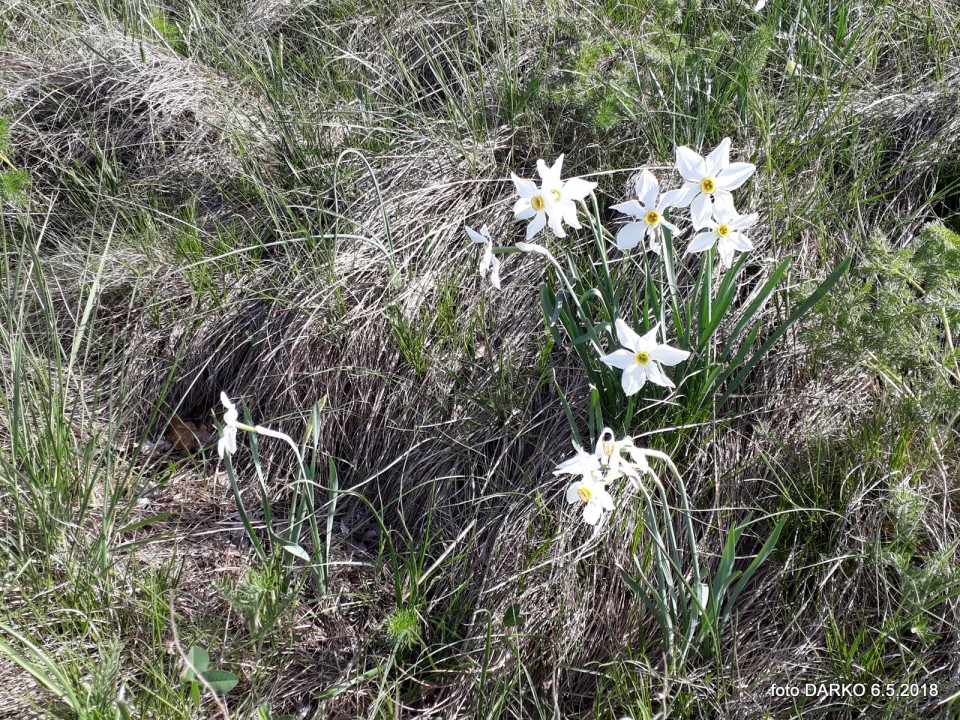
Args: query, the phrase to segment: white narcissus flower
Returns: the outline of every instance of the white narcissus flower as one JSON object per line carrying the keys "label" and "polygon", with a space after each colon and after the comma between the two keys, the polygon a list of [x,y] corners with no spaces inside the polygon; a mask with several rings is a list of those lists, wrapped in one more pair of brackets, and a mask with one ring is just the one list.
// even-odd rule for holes
{"label": "white narcissus flower", "polygon": [[511,174],[517,192],[520,197],[514,205],[515,218],[519,220],[531,220],[526,231],[526,241],[530,240],[548,224],[556,237],[560,238],[565,237],[563,222],[576,230],[582,227],[577,217],[576,201],[585,199],[596,186],[596,183],[574,178],[564,181],[560,178],[564,156],[562,153],[552,167],[548,167],[542,159],[537,161],[537,168],[542,182],[540,188],[532,181],[523,179],[512,173]]}
{"label": "white narcissus flower", "polygon": [[800,75],[802,70],[802,66],[798,63],[791,57],[787,61],[785,67],[786,73],[792,76],[796,76]]}
{"label": "white narcissus flower", "polygon": [[601,465],[606,468],[605,478],[607,482],[626,476],[635,486],[639,485],[640,475],[653,474],[647,459],[647,451],[635,445],[632,437],[628,435],[621,440],[616,440],[613,431],[609,428],[604,428],[596,445],[595,454]]}
{"label": "white narcissus flower", "polygon": [[572,504],[580,502],[584,503],[583,518],[586,523],[595,526],[601,521],[604,511],[611,511],[615,508],[613,500],[601,482],[585,476],[582,480],[571,483],[566,492],[566,498],[568,503]]}
{"label": "white narcissus flower", "polygon": [[645,238],[649,238],[649,250],[660,254],[659,234],[663,226],[675,234],[679,232],[676,226],[664,219],[664,212],[686,197],[686,190],[682,189],[666,192],[661,197],[659,182],[649,170],[644,170],[636,184],[635,189],[638,199],[610,206],[615,210],[624,214],[635,216],[639,221],[629,223],[620,229],[616,237],[617,248],[624,251],[637,247]]}
{"label": "white narcissus flower", "polygon": [[610,366],[623,370],[621,382],[624,393],[628,396],[635,394],[642,388],[648,379],[655,384],[670,388],[675,387],[674,383],[664,374],[660,363],[671,366],[688,359],[690,352],[657,343],[659,324],[642,336],[633,331],[622,319],[618,318],[615,324],[618,339],[623,348],[601,357],[600,360]]}
{"label": "white narcissus flower", "polygon": [[220,458],[224,457],[225,453],[233,455],[237,450],[237,428],[239,416],[236,406],[231,402],[225,392],[221,392],[220,397],[222,403],[225,409],[223,420],[224,426],[222,435],[218,443],[218,453]]}
{"label": "white narcissus flower", "polygon": [[585,479],[591,479],[597,482],[601,482],[601,464],[598,456],[579,449],[577,455],[562,462],[553,471],[554,475],[570,474],[573,475],[580,475]]}
{"label": "white narcissus flower", "polygon": [[735,213],[732,195],[732,191],[740,187],[755,171],[755,165],[743,162],[730,163],[729,158],[730,138],[726,138],[705,158],[685,146],[678,147],[676,151],[677,168],[684,180],[683,195],[676,200],[676,207],[690,206],[691,216],[695,229],[699,230],[709,222],[711,215],[722,212]]}
{"label": "white narcissus flower", "polygon": [[734,254],[738,252],[747,252],[755,248],[743,231],[755,224],[758,218],[758,214],[740,215],[734,212],[721,212],[706,224],[707,229],[694,237],[687,248],[686,253],[704,252],[716,244],[722,267],[728,268],[732,265]]}
{"label": "white narcissus flower", "polygon": [[500,267],[500,262],[493,252],[493,244],[487,226],[484,224],[478,232],[470,227],[465,225],[465,231],[474,243],[483,245],[483,253],[478,268],[479,273],[482,278],[489,273],[489,278],[492,286],[499,290],[501,288],[499,271]]}

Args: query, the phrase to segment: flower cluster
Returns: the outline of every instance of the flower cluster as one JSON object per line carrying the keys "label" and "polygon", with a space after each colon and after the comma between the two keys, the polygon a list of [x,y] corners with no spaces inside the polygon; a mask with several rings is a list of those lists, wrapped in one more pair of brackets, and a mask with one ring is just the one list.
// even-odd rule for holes
{"label": "flower cluster", "polygon": [[568,504],[583,504],[583,520],[594,527],[603,519],[603,513],[614,510],[614,501],[607,489],[608,484],[625,477],[631,484],[638,487],[642,477],[653,473],[646,458],[655,452],[637,447],[629,435],[618,441],[611,428],[604,428],[592,453],[581,450],[573,457],[559,464],[554,471],[554,475],[572,475],[580,477],[567,488],[566,497]]}
{"label": "flower cluster", "polygon": [[[684,146],[676,148],[676,169],[683,181],[680,187],[665,190],[653,173],[644,168],[635,185],[635,198],[613,205],[612,209],[629,218],[614,237],[603,230],[598,217],[593,227],[599,243],[608,235],[622,253],[642,247],[660,256],[665,239],[678,238],[683,232],[673,219],[672,210],[688,209],[693,232],[685,254],[706,252],[716,247],[721,267],[731,269],[736,253],[752,251],[753,245],[745,233],[759,219],[756,214],[741,215],[735,207],[733,195],[755,172],[754,164],[730,161],[730,138],[725,139],[705,157]],[[515,219],[528,221],[524,240],[501,252],[519,251],[540,254],[552,264],[565,289],[564,302],[573,307],[592,350],[601,364],[621,371],[621,387],[626,396],[636,395],[647,383],[673,389],[675,385],[662,368],[687,361],[691,352],[667,345],[658,322],[641,333],[634,330],[622,317],[615,317],[611,335],[620,346],[604,352],[596,326],[580,304],[581,292],[575,290],[563,267],[545,245],[532,242],[547,226],[556,238],[566,237],[567,228],[580,229],[577,202],[585,200],[598,185],[578,177],[562,179],[563,155],[551,166],[540,160],[536,161],[540,183],[510,174],[518,197],[513,208]],[[629,435],[619,441],[609,427],[604,429],[593,453],[581,451],[556,467],[554,474],[578,476],[565,492],[568,503],[583,503],[583,519],[596,527],[615,504],[607,488],[612,481],[625,477],[638,486],[643,475],[652,475],[648,455],[670,460],[660,453],[636,447]],[[478,273],[489,278],[493,287],[500,288],[500,264],[488,229],[485,225],[478,231],[465,226],[468,237],[483,248]]]}
{"label": "flower cluster", "polygon": [[[704,252],[716,245],[723,266],[729,268],[736,252],[748,252],[754,248],[744,232],[757,222],[757,214],[740,215],[734,205],[732,192],[742,186],[756,171],[752,163],[730,161],[730,138],[726,138],[705,158],[686,146],[676,148],[676,168],[684,182],[680,188],[661,193],[660,181],[648,170],[643,170],[635,186],[636,199],[613,205],[612,209],[635,219],[622,227],[616,235],[616,245],[622,251],[633,250],[646,240],[650,251],[659,254],[663,229],[679,236],[681,230],[666,217],[671,209],[689,208],[693,229],[698,232],[687,247],[686,253]],[[557,238],[567,237],[564,225],[576,229],[582,228],[577,216],[576,201],[582,201],[597,187],[596,183],[577,178],[561,179],[563,156],[550,167],[541,159],[536,163],[541,184],[510,174],[519,198],[513,207],[515,219],[530,221],[526,229],[527,244],[547,226]],[[479,274],[490,272],[491,283],[499,289],[499,263],[491,264],[496,260],[489,234],[466,227],[467,234],[476,243],[484,245]]]}

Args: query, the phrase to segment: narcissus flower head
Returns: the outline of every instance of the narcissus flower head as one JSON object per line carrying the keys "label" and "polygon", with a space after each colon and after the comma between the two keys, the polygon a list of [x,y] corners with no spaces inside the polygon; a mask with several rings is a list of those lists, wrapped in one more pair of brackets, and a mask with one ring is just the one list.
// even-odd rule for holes
{"label": "narcissus flower head", "polygon": [[475,244],[482,244],[482,253],[478,268],[479,273],[482,278],[489,273],[489,278],[492,286],[500,290],[500,261],[493,252],[493,244],[489,234],[488,227],[484,225],[477,231],[465,225],[465,230],[467,234]]}
{"label": "narcissus flower head", "polygon": [[587,523],[595,527],[602,518],[604,511],[612,511],[615,506],[612,498],[607,491],[603,483],[590,478],[585,477],[581,480],[572,483],[565,492],[568,504],[583,503],[583,519]]}
{"label": "narcissus flower head", "polygon": [[618,340],[623,347],[599,359],[607,365],[623,370],[621,382],[624,392],[628,397],[637,393],[648,380],[655,384],[670,388],[676,386],[663,372],[661,364],[672,366],[687,359],[690,352],[657,343],[658,324],[642,336],[633,331],[622,319],[618,318],[615,325]]}
{"label": "narcissus flower head", "polygon": [[578,229],[582,227],[577,217],[576,201],[585,199],[597,184],[576,177],[564,181],[560,178],[564,156],[562,153],[551,167],[541,159],[537,161],[537,169],[542,182],[540,188],[532,181],[523,179],[512,173],[511,175],[519,198],[514,206],[515,219],[530,221],[525,234],[528,242],[548,224],[556,237],[560,238],[565,237],[564,223],[573,228]]}
{"label": "narcissus flower head", "polygon": [[676,207],[690,206],[691,216],[695,229],[699,230],[709,222],[711,215],[722,212],[736,213],[731,192],[738,188],[755,173],[755,165],[743,162],[731,163],[729,158],[730,138],[725,138],[714,151],[704,158],[686,146],[678,147],[676,151],[677,168],[685,182],[681,189],[684,193],[675,200]]}
{"label": "narcissus flower head", "polygon": [[649,239],[649,249],[659,255],[660,250],[659,237],[663,227],[675,234],[679,232],[677,227],[665,219],[665,211],[686,197],[686,191],[682,189],[670,191],[661,195],[659,182],[654,175],[645,169],[634,187],[638,200],[631,200],[611,206],[615,211],[634,216],[637,220],[622,227],[616,237],[617,248],[624,251],[632,249],[641,244],[644,239]]}
{"label": "narcissus flower head", "polygon": [[239,416],[236,406],[230,400],[225,392],[221,392],[220,397],[222,403],[225,409],[223,420],[224,426],[221,438],[218,442],[218,453],[220,458],[223,458],[225,454],[234,454],[237,450],[237,427]]}
{"label": "narcissus flower head", "polygon": [[721,263],[724,268],[729,268],[732,264],[735,252],[747,252],[755,248],[744,232],[756,223],[758,214],[740,215],[734,211],[730,212],[721,211],[706,224],[704,231],[693,238],[686,250],[686,254],[707,251],[716,244]]}

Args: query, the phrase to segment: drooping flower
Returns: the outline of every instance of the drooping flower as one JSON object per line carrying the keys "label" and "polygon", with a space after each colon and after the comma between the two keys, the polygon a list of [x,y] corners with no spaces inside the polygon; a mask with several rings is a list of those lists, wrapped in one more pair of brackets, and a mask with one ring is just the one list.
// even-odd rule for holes
{"label": "drooping flower", "polygon": [[605,427],[597,442],[594,454],[604,469],[604,480],[608,482],[625,476],[636,486],[639,482],[640,476],[653,473],[645,456],[647,451],[635,445],[632,437],[628,435],[620,440],[616,440],[616,436],[610,428]]}
{"label": "drooping flower", "polygon": [[492,286],[499,290],[501,288],[499,271],[500,267],[500,261],[493,252],[493,244],[489,234],[488,227],[484,224],[478,232],[470,227],[465,225],[465,231],[474,243],[483,245],[483,252],[479,263],[478,270],[481,277],[486,276],[489,272],[489,278]]}
{"label": "drooping flower", "polygon": [[225,453],[232,455],[237,452],[237,428],[239,416],[236,406],[230,400],[225,392],[221,392],[220,397],[222,403],[225,409],[223,420],[224,425],[221,438],[218,442],[218,453],[220,458],[224,457]]}
{"label": "drooping flower", "polygon": [[659,235],[663,226],[675,234],[679,232],[677,227],[664,218],[665,211],[686,197],[685,189],[669,191],[661,196],[659,182],[651,172],[644,169],[635,187],[638,200],[631,200],[611,206],[616,211],[636,217],[638,221],[628,223],[620,229],[616,237],[617,248],[624,251],[637,247],[645,238],[649,238],[649,249],[658,254],[660,253]]}
{"label": "drooping flower", "polygon": [[655,384],[670,388],[675,387],[674,383],[664,374],[660,363],[671,366],[688,359],[690,352],[678,349],[657,343],[658,324],[642,336],[633,331],[622,319],[618,318],[615,324],[617,337],[623,348],[601,357],[600,360],[610,366],[623,370],[621,382],[624,393],[628,396],[635,394],[642,388],[648,379]]}
{"label": "drooping flower", "polygon": [[752,251],[754,247],[743,231],[755,224],[758,218],[758,214],[740,215],[735,211],[731,212],[721,211],[712,219],[708,221],[705,231],[694,237],[687,248],[686,253],[704,252],[716,244],[722,267],[728,268],[732,265],[734,253]]}
{"label": "drooping flower", "polygon": [[802,68],[801,64],[797,62],[791,56],[787,61],[785,65],[785,70],[787,74],[793,76],[797,76],[801,74]]}
{"label": "drooping flower", "polygon": [[743,162],[731,163],[729,159],[730,138],[726,138],[705,158],[684,145],[676,149],[677,168],[686,183],[682,186],[683,194],[675,200],[675,207],[690,206],[691,216],[695,229],[699,230],[709,222],[711,215],[722,212],[735,213],[732,191],[740,187],[755,171],[755,165]]}
{"label": "drooping flower", "polygon": [[583,516],[584,521],[593,526],[597,525],[602,518],[604,511],[612,511],[615,506],[612,498],[604,487],[603,483],[585,476],[582,480],[571,483],[566,492],[566,499],[569,504],[584,503]]}
{"label": "drooping flower", "polygon": [[511,173],[519,198],[514,206],[515,219],[530,221],[525,234],[528,242],[548,224],[556,237],[561,238],[566,236],[563,226],[564,223],[577,230],[582,227],[577,217],[576,201],[585,199],[597,184],[576,177],[564,181],[560,178],[564,156],[562,153],[553,165],[548,167],[542,159],[537,161],[537,169],[542,182],[540,188],[532,181],[523,179]]}

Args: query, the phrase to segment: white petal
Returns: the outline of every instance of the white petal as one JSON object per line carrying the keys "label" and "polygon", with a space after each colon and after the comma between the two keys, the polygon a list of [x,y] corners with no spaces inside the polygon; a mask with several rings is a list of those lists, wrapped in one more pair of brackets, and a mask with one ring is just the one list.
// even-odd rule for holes
{"label": "white petal", "polygon": [[516,191],[520,197],[529,199],[535,197],[538,193],[538,189],[535,183],[532,181],[520,178],[513,173],[511,173],[511,177],[514,183]]}
{"label": "white petal", "polygon": [[232,454],[236,453],[237,449],[237,443],[236,441],[237,431],[235,427],[230,426],[223,428],[223,433],[218,443],[218,454],[222,459],[225,453]]}
{"label": "white petal", "polygon": [[713,208],[710,196],[701,192],[693,200],[690,205],[691,217],[694,227],[698,230],[708,225],[711,217]]}
{"label": "white petal", "polygon": [[635,363],[635,353],[625,349],[621,349],[600,357],[600,361],[612,367],[625,370]]}
{"label": "white petal", "polygon": [[600,505],[591,501],[584,507],[583,517],[585,522],[593,526],[597,525],[602,516],[602,509]]}
{"label": "white petal", "polygon": [[543,229],[546,224],[546,213],[542,212],[538,212],[528,225],[527,227],[526,236],[527,241],[529,241],[538,233]]}
{"label": "white petal", "polygon": [[713,195],[713,214],[719,221],[728,223],[739,216],[735,208],[732,195],[728,190],[717,190]]}
{"label": "white petal", "polygon": [[705,251],[712,247],[716,243],[718,236],[714,231],[708,231],[700,234],[693,238],[686,250],[686,254]]}
{"label": "white petal", "polygon": [[618,248],[623,251],[628,251],[638,246],[643,240],[648,229],[645,223],[639,222],[631,222],[620,229],[616,237],[616,244]]}
{"label": "white petal", "polygon": [[730,191],[737,189],[753,175],[756,169],[755,164],[739,162],[727,165],[716,177],[717,187]]}
{"label": "white petal", "polygon": [[594,456],[600,458],[602,462],[607,462],[603,459],[605,455],[604,450],[604,443],[615,441],[615,435],[610,427],[604,427],[597,440],[595,445]]}
{"label": "white petal", "polygon": [[706,177],[706,168],[704,158],[686,146],[681,146],[676,149],[676,158],[678,171],[685,180],[698,183]]}
{"label": "white petal", "polygon": [[603,510],[610,511],[614,510],[615,508],[614,502],[607,490],[601,487],[593,488],[594,500]]}
{"label": "white petal", "polygon": [[554,212],[560,214],[561,220],[571,227],[577,229],[583,228],[578,218],[577,207],[573,202],[569,201],[555,205]]}
{"label": "white petal", "polygon": [[543,159],[538,159],[536,163],[537,171],[541,179],[545,182],[549,180],[553,179],[550,168],[548,167]]}
{"label": "white petal", "polygon": [[635,200],[630,200],[625,202],[609,206],[614,210],[623,214],[632,215],[636,217],[641,217],[645,215],[648,209]]}
{"label": "white petal", "polygon": [[482,276],[486,274],[489,270],[493,259],[493,255],[488,244],[478,264],[478,274]]}
{"label": "white petal", "polygon": [[640,348],[649,352],[654,347],[657,345],[657,338],[660,327],[660,323],[658,322],[640,338]]}
{"label": "white petal", "polygon": [[592,454],[580,450],[576,455],[560,463],[553,472],[555,475],[566,474],[579,474],[588,476],[594,471],[600,468],[599,460]]}
{"label": "white petal", "polygon": [[562,168],[565,155],[561,153],[557,158],[553,165],[550,169],[549,174],[552,179],[559,183],[562,172]]}
{"label": "white petal", "polygon": [[562,190],[562,195],[571,200],[583,200],[597,187],[597,183],[584,180],[580,178],[571,178],[564,183]]}
{"label": "white petal", "polygon": [[[694,196],[691,192],[691,186],[683,186],[685,187],[668,191],[662,195],[656,208],[661,213],[668,208],[677,207],[687,207]],[[692,189],[696,190],[697,186],[693,186]]]}
{"label": "white petal", "polygon": [[640,203],[647,208],[651,208],[656,207],[656,200],[660,190],[659,183],[653,174],[648,170],[644,169],[639,180],[636,183],[635,190]]}
{"label": "white petal", "polygon": [[701,192],[699,182],[691,182],[686,183],[679,189],[666,193],[665,197],[670,196],[670,200],[672,207],[679,208],[683,208],[689,206],[692,200]]}
{"label": "white petal", "polygon": [[563,238],[567,236],[563,228],[561,214],[553,212],[548,212],[547,215],[549,227],[550,227],[556,238]]}
{"label": "white petal", "polygon": [[673,366],[686,360],[690,355],[689,351],[682,350],[666,345],[657,345],[650,353],[651,359],[669,366]]}
{"label": "white petal", "polygon": [[729,137],[723,139],[716,149],[709,154],[706,159],[706,175],[710,177],[716,177],[719,172],[729,165],[729,152],[731,141]]}
{"label": "white petal", "polygon": [[653,383],[664,387],[673,388],[675,387],[674,383],[665,375],[662,369],[657,363],[650,363],[647,367],[649,368],[648,372],[649,380]]}
{"label": "white petal", "polygon": [[490,278],[490,282],[495,289],[501,289],[500,274],[500,260],[494,256],[491,259]]}
{"label": "white petal", "polygon": [[530,200],[526,198],[521,198],[516,201],[513,209],[516,220],[526,220],[532,218],[536,212],[532,207]]}
{"label": "white petal", "polygon": [[643,342],[640,336],[631,328],[627,324],[622,318],[617,318],[615,324],[616,334],[621,345],[626,348],[635,352],[640,349],[640,346]]}
{"label": "white petal", "polygon": [[470,238],[474,243],[488,243],[488,237],[484,237],[481,233],[466,225],[463,227]]}
{"label": "white petal", "polygon": [[566,499],[569,504],[573,504],[580,501],[578,491],[583,484],[580,480],[571,484],[566,491]]}
{"label": "white petal", "polygon": [[663,220],[661,222],[662,226],[666,228],[675,236],[679,235],[680,231],[678,227],[669,221]]}
{"label": "white petal", "polygon": [[718,252],[722,267],[727,268],[731,267],[735,252],[735,248],[732,242],[727,239],[721,238],[718,244]]}
{"label": "white petal", "polygon": [[648,232],[649,244],[649,250],[659,256],[661,253],[661,242],[660,233],[656,231]]}
{"label": "white petal", "polygon": [[754,249],[752,242],[741,232],[732,232],[729,237],[730,244],[738,251],[743,252],[748,252]]}
{"label": "white petal", "polygon": [[622,389],[628,397],[638,392],[644,386],[647,377],[647,373],[642,366],[634,365],[624,371],[621,380]]}
{"label": "white petal", "polygon": [[758,215],[755,213],[751,214],[739,216],[728,223],[732,229],[743,230],[752,226],[758,221]]}

